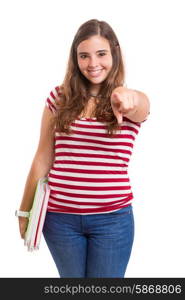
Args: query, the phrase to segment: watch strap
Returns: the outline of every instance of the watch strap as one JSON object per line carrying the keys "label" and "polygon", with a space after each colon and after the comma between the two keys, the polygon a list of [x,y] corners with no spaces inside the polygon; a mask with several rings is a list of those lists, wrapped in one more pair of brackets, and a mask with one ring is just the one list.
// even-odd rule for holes
{"label": "watch strap", "polygon": [[26,211],[16,210],[15,212],[15,216],[20,217],[24,217],[29,218],[30,214],[30,212]]}

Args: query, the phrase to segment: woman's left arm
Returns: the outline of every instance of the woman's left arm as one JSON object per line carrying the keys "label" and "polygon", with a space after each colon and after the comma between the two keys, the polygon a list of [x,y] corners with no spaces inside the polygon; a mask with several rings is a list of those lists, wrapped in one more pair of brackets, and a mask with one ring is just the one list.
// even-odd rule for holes
{"label": "woman's left arm", "polygon": [[129,89],[125,87],[118,87],[113,90],[113,91],[111,95],[111,104],[114,114],[115,115],[117,119],[119,124],[123,122],[122,121],[123,116],[135,122],[141,122],[145,120],[150,112],[150,103],[148,98],[143,92],[131,89]]}

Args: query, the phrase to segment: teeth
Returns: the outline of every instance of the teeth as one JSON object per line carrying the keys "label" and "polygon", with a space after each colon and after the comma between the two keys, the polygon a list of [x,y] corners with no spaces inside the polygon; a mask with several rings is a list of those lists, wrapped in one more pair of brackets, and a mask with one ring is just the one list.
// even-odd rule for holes
{"label": "teeth", "polygon": [[100,69],[96,70],[92,70],[89,72],[94,72],[101,71],[103,69]]}
{"label": "teeth", "polygon": [[99,75],[101,73],[102,69],[100,69],[98,70],[88,71],[90,74],[95,75]]}

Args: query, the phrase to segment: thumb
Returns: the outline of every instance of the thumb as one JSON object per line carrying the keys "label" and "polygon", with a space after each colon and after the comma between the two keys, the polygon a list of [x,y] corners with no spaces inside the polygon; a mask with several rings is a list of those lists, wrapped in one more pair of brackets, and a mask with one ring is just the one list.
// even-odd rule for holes
{"label": "thumb", "polygon": [[122,124],[123,120],[123,118],[122,114],[120,114],[116,116],[118,124]]}

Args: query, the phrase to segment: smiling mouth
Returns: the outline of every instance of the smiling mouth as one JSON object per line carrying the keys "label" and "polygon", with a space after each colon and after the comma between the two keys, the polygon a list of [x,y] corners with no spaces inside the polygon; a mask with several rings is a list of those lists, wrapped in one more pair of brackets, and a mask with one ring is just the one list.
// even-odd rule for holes
{"label": "smiling mouth", "polygon": [[92,71],[88,70],[88,74],[89,73],[91,77],[97,77],[101,74],[103,69],[100,69],[96,70],[90,70]]}

